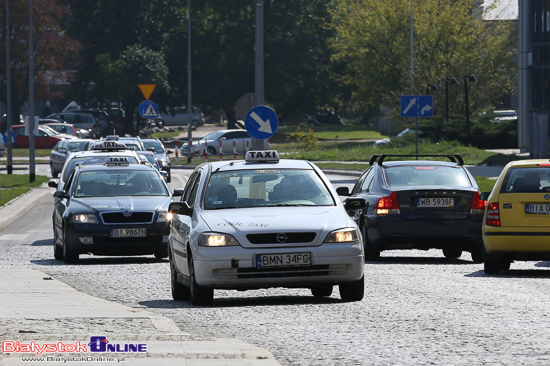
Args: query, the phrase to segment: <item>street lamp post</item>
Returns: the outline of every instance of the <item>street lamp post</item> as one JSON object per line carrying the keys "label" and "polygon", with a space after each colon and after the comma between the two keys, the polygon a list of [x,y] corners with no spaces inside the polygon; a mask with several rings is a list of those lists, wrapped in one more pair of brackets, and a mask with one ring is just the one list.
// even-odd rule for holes
{"label": "street lamp post", "polygon": [[446,77],[445,85],[446,89],[446,109],[445,118],[446,122],[448,122],[449,114],[449,95],[448,91],[449,81],[451,82],[451,85],[458,85],[458,82],[456,78],[454,77]]}
{"label": "street lamp post", "polygon": [[426,95],[430,95],[430,91],[437,91],[439,90],[436,84],[434,83],[432,84],[427,84],[426,91]]}
{"label": "street lamp post", "polygon": [[470,143],[470,121],[469,110],[468,89],[468,82],[477,82],[476,76],[472,75],[464,75],[465,100],[465,104],[467,131],[467,138],[466,142],[468,146]]}

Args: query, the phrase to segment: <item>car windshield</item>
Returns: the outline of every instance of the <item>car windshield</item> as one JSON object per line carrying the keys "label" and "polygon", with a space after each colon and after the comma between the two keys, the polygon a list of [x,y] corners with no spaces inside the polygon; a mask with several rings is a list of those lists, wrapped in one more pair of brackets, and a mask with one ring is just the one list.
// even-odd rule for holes
{"label": "car windshield", "polygon": [[385,167],[385,175],[390,186],[395,187],[420,186],[441,186],[466,187],[473,187],[465,171],[461,167],[457,166],[425,165],[408,165],[406,166],[397,166]]}
{"label": "car windshield", "polygon": [[129,149],[137,151],[141,151],[141,147],[137,144],[130,141],[124,140],[126,141],[118,141],[124,144]]}
{"label": "car windshield", "polygon": [[52,128],[48,126],[44,125],[42,125],[41,128],[50,136],[54,136],[59,135],[59,132],[56,131]]}
{"label": "car windshield", "polygon": [[158,170],[160,169],[157,163],[156,159],[154,155],[143,155],[147,160],[150,163]]}
{"label": "car windshield", "polygon": [[[102,156],[98,155],[99,156],[77,157],[69,160],[64,168],[63,182],[65,182],[73,169],[77,164],[89,165],[98,164],[102,164],[106,162],[109,157],[116,157],[116,155],[112,155],[108,156],[103,154]],[[137,164],[139,163],[135,158],[131,156],[127,156],[127,158],[131,164]]]}
{"label": "car windshield", "polygon": [[203,140],[216,140],[223,136],[225,132],[219,131],[217,131],[209,134],[202,138],[200,139]]}
{"label": "car windshield", "polygon": [[84,151],[87,147],[87,144],[90,142],[86,140],[76,140],[74,141],[70,141],[69,144],[69,151],[72,152]]}
{"label": "car windshield", "polygon": [[161,177],[153,171],[132,171],[127,169],[121,170],[108,168],[100,171],[92,171],[84,172],[80,175],[76,185],[75,197],[103,197],[126,196],[169,196],[170,194],[166,187],[161,181]]}
{"label": "car windshield", "polygon": [[163,146],[160,142],[156,141],[143,141],[143,145],[144,144],[146,150],[149,150],[149,148],[154,148],[154,153],[158,154],[161,153],[161,154],[166,152]]}
{"label": "car windshield", "polygon": [[545,166],[543,167],[526,167],[510,168],[504,178],[500,193],[523,193],[546,192],[550,192],[550,166]]}
{"label": "car windshield", "polygon": [[335,202],[327,187],[314,170],[280,169],[264,169],[260,170],[244,170],[213,173],[209,180],[204,199],[204,208],[208,210],[213,209],[222,209],[239,207],[292,206],[334,206]]}

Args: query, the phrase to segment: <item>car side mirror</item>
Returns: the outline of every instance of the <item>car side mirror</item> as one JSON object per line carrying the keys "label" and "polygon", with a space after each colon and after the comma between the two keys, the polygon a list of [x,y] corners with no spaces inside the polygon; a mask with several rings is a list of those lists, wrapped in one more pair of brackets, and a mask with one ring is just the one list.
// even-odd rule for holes
{"label": "car side mirror", "polygon": [[366,207],[366,202],[364,198],[356,197],[352,197],[354,198],[348,198],[343,202],[344,204],[344,208],[349,211],[350,210],[357,210],[362,209]]}
{"label": "car side mirror", "polygon": [[489,197],[491,192],[482,192],[480,195],[480,199],[484,201],[487,201]]}
{"label": "car side mirror", "polygon": [[173,193],[173,197],[179,197],[183,196],[184,190],[183,188],[176,188]]}
{"label": "car side mirror", "polygon": [[67,151],[67,149],[63,148],[59,149],[60,154],[61,153],[64,153],[64,155]]}
{"label": "car side mirror", "polygon": [[57,190],[59,191],[54,192],[53,197],[60,199],[64,199],[69,197],[68,196],[65,191],[61,190]]}
{"label": "car side mirror", "polygon": [[48,187],[53,188],[58,188],[58,181],[52,179],[48,181]]}
{"label": "car side mirror", "polygon": [[338,187],[336,190],[337,194],[340,196],[350,196],[349,188],[347,187]]}
{"label": "car side mirror", "polygon": [[173,150],[170,150],[170,149],[166,151],[166,153],[167,155],[172,154],[173,154]]}
{"label": "car side mirror", "polygon": [[171,202],[169,205],[168,212],[174,214],[179,215],[192,216],[193,211],[190,207],[187,202]]}

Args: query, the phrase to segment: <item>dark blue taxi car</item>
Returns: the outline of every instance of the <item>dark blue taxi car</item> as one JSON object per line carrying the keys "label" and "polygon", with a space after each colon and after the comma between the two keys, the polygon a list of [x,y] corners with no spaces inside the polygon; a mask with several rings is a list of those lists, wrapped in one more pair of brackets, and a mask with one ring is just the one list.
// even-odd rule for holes
{"label": "dark blue taxi car", "polygon": [[[364,243],[365,258],[369,260],[377,260],[380,256],[381,251],[396,249],[441,249],[446,258],[454,259],[460,257],[463,251],[471,252],[473,262],[480,263],[484,260],[483,242],[481,229],[486,202],[481,199],[478,185],[474,178],[464,166],[463,159],[458,155],[401,155],[383,154],[374,156],[370,159],[369,166],[355,184],[351,192],[346,186],[336,189],[339,195],[361,197],[366,200],[366,207],[355,215],[355,219],[361,229]],[[436,162],[435,158],[446,160]]]}
{"label": "dark blue taxi car", "polygon": [[167,246],[171,215],[167,210],[172,198],[168,187],[157,170],[149,166],[134,164],[120,164],[118,161],[112,164],[90,165],[78,165],[72,171],[63,188],[54,193],[55,205],[53,216],[54,246],[54,258],[69,263],[77,262],[80,254],[131,256],[136,255],[153,255],[158,258],[167,257]]}

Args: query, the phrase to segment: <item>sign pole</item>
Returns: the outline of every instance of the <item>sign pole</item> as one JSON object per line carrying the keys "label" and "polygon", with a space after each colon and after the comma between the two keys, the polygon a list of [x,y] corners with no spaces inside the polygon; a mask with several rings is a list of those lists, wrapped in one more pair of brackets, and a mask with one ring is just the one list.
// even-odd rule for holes
{"label": "sign pole", "polygon": [[[260,106],[265,104],[264,99],[264,64],[263,55],[264,51],[263,38],[263,0],[256,0],[255,17],[256,22],[255,27],[255,105]],[[260,140],[253,137],[252,142],[252,150],[265,150],[264,140]]]}
{"label": "sign pole", "polygon": [[192,115],[193,111],[192,102],[192,84],[191,61],[191,0],[188,0],[188,98],[187,103],[188,119],[188,142],[187,163],[192,165]]}

